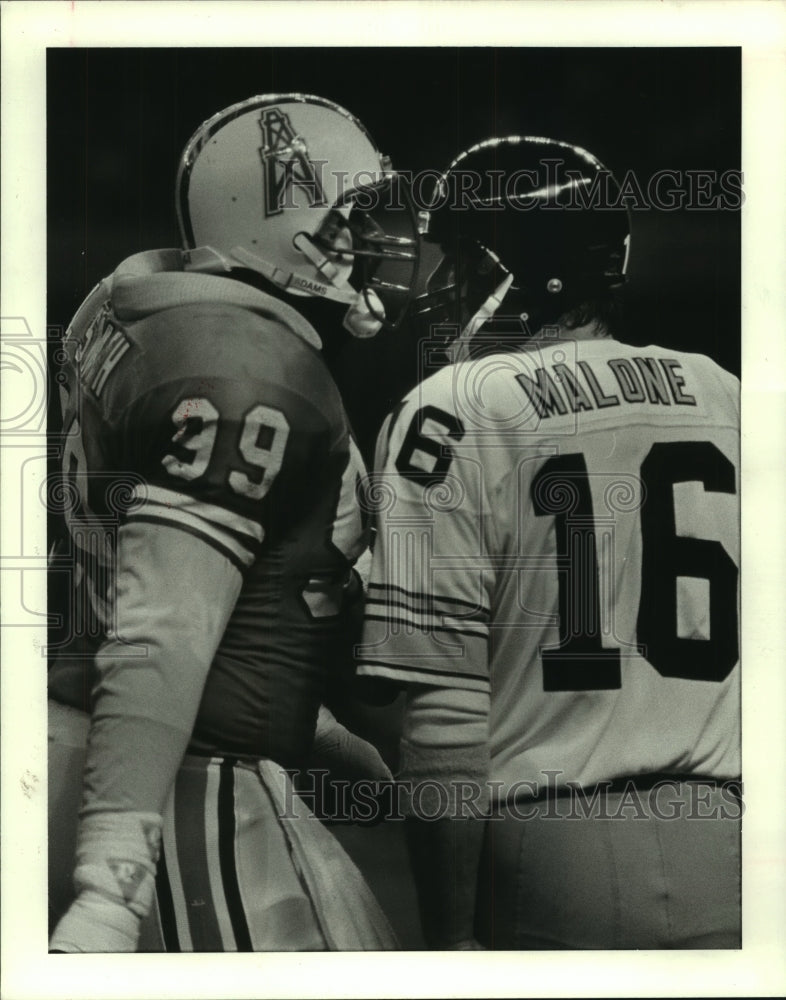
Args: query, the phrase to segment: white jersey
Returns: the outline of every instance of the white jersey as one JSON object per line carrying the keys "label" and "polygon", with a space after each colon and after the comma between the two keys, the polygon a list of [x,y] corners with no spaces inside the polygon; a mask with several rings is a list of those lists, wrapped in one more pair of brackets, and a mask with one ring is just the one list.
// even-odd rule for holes
{"label": "white jersey", "polygon": [[370,495],[380,509],[359,673],[404,682],[491,691],[491,778],[512,795],[518,782],[591,785],[603,780],[660,773],[731,778],[739,777],[739,381],[706,357],[653,347],[634,348],[609,339],[539,343],[522,352],[493,355],[443,368],[411,392],[380,431],[377,478]]}

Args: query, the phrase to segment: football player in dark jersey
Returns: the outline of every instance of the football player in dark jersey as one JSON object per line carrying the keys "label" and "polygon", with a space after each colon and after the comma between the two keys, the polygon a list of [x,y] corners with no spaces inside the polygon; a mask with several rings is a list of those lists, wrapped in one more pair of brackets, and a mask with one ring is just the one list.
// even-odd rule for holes
{"label": "football player in dark jersey", "polygon": [[[352,649],[354,564],[367,544],[354,489],[364,469],[338,393],[321,354],[320,332],[304,315],[315,298],[334,308],[351,334],[365,337],[394,324],[406,304],[417,257],[413,213],[403,208],[412,235],[387,235],[376,214],[401,200],[384,197],[397,178],[360,123],[343,109],[319,97],[289,94],[256,97],[221,111],[198,129],[183,152],[177,182],[177,208],[185,248],[144,252],[127,259],[89,295],[67,330],[63,372],[63,504],[73,576],[68,637],[54,650],[50,676],[50,914],[55,922],[51,951],[356,949],[394,947],[393,934],[359,873],[327,830],[295,802],[286,769],[303,768],[312,747],[320,707]],[[331,716],[323,708],[324,745],[334,744]]]}

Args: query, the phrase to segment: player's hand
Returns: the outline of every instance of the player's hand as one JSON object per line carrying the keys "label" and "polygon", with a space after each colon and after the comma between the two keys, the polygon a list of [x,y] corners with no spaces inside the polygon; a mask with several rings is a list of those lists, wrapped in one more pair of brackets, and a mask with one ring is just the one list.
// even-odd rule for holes
{"label": "player's hand", "polygon": [[50,941],[50,953],[71,953],[136,952],[138,943],[141,921],[130,909],[95,892],[86,891],[79,895],[59,922]]}
{"label": "player's hand", "polygon": [[134,952],[137,948],[142,921],[151,909],[155,892],[155,872],[160,850],[162,820],[159,814],[133,811],[89,813],[81,818],[78,832],[74,881],[77,897],[57,925],[49,943],[52,952]]}
{"label": "player's hand", "polygon": [[393,782],[392,773],[375,747],[370,743],[351,732],[339,722],[325,706],[321,706],[319,713],[311,758],[308,765],[312,768],[324,768],[328,770],[332,779],[344,779],[352,782],[362,780],[377,782]]}

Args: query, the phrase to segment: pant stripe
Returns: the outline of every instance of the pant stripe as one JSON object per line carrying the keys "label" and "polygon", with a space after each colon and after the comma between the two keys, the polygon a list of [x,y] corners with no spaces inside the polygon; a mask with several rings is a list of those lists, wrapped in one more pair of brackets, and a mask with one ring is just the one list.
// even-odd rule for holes
{"label": "pant stripe", "polygon": [[172,902],[174,920],[179,947],[183,951],[193,951],[193,945],[188,916],[188,909],[179,861],[179,849],[177,838],[174,815],[174,803],[164,811],[164,822],[162,844],[167,851],[166,860],[166,882]]}
{"label": "pant stripe", "polygon": [[213,920],[219,939],[209,950],[233,952],[238,949],[224,888],[221,853],[222,826],[223,820],[220,808],[220,783],[218,761],[211,760],[211,765],[207,769],[206,776],[207,780],[203,806],[202,829],[205,839],[202,846],[203,856],[206,861],[206,873],[208,878]]}
{"label": "pant stripe", "polygon": [[[225,946],[220,924],[221,898],[215,899],[214,888],[215,880],[211,875],[211,862],[210,845],[215,839],[215,793],[211,794],[211,760],[205,759],[192,761],[181,769],[175,788],[175,813],[174,818],[181,878],[183,886],[188,925],[190,929],[193,950],[201,952],[224,951]],[[225,950],[234,950],[231,941]],[[223,895],[218,879],[219,897]]]}
{"label": "pant stripe", "polygon": [[166,853],[162,844],[156,877],[156,900],[164,947],[167,952],[181,952],[177,928],[177,923],[173,898],[169,878]]}
{"label": "pant stripe", "polygon": [[235,850],[236,823],[235,818],[235,784],[234,761],[227,759],[221,763],[218,800],[219,834],[219,857],[224,893],[238,951],[253,951],[251,937],[242,901],[236,865]]}

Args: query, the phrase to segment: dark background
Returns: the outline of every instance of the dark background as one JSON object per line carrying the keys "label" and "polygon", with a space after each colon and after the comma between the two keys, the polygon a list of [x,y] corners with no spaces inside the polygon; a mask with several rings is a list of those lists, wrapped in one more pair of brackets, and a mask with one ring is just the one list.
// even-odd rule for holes
{"label": "dark background", "polygon": [[[179,243],[173,195],[179,154],[198,124],[224,107],[259,93],[297,91],[333,99],[358,117],[400,171],[443,170],[459,151],[493,134],[536,134],[569,141],[589,149],[620,178],[632,170],[643,185],[659,170],[721,172],[741,169],[741,67],[740,48],[494,49],[416,48],[394,49],[288,48],[282,49],[49,49],[47,58],[48,322],[55,339],[92,286],[131,253]],[[627,313],[629,340],[708,354],[736,375],[740,370],[740,215],[732,210],[634,210]],[[349,341],[334,368],[361,446],[368,459],[380,422],[417,375],[417,346],[405,329],[366,341]],[[406,948],[422,946],[414,896],[400,828],[396,823],[373,827],[337,826],[334,831],[364,872]],[[374,738],[390,761],[394,757],[393,726],[372,716],[356,719],[360,733]]]}
{"label": "dark background", "polygon": [[[358,116],[399,170],[444,169],[457,152],[490,135],[513,133],[544,135],[574,142],[592,151],[620,178],[632,170],[643,186],[659,170],[723,172],[740,168],[741,66],[740,48],[508,49],[397,48],[173,49],[49,49],[48,54],[48,322],[63,329],[91,286],[130,253],[179,243],[174,204],[174,179],[181,150],[198,124],[225,106],[259,93],[297,91],[328,97]],[[733,210],[634,210],[628,305],[629,339],[708,354],[737,375],[740,369],[740,215]],[[379,423],[416,376],[416,348],[402,331],[348,345],[335,370],[362,448],[368,457]]]}

